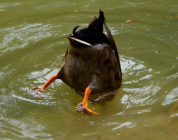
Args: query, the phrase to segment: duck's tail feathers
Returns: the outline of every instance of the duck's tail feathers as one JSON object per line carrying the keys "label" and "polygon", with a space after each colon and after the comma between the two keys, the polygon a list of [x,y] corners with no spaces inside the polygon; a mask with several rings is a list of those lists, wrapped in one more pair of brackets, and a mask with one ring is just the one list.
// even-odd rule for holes
{"label": "duck's tail feathers", "polygon": [[94,17],[94,18],[90,23],[88,27],[89,29],[99,33],[102,33],[103,31],[103,25],[105,20],[104,13],[101,9],[99,12],[99,17],[98,18]]}

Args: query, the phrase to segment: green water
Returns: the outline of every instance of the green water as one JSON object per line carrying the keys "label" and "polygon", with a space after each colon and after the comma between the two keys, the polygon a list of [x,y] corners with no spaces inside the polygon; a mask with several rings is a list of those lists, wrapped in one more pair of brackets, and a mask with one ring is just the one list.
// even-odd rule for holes
{"label": "green water", "polygon": [[[178,139],[178,102],[178,4],[177,0],[96,0],[86,1],[80,0],[76,1],[68,0],[64,1],[56,0],[46,1],[48,0],[0,0],[0,139],[4,140],[8,139],[63,140],[154,140],[174,140]],[[66,49],[69,43],[63,34],[70,33],[77,24],[84,28],[89,23],[93,16],[98,15],[99,8],[103,10],[113,34],[120,54],[123,77],[122,87],[118,90],[116,96],[110,101],[98,103],[90,103],[89,107],[102,114],[99,116],[89,116],[75,112],[74,110],[77,104],[82,101],[82,97],[59,80],[54,83],[44,92],[42,100],[35,99],[26,92],[26,88],[30,86],[39,86],[46,82],[48,78],[57,72],[61,64]],[[125,22],[130,19],[130,23]]]}

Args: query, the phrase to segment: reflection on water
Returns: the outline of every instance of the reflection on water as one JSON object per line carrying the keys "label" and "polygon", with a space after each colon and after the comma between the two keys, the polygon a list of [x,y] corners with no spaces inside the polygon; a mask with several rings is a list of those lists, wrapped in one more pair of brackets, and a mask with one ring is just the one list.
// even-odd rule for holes
{"label": "reflection on water", "polygon": [[[154,0],[141,2],[137,1],[121,0],[119,3],[115,0],[102,2],[93,0],[79,3],[71,1],[40,1],[22,2],[0,2],[0,15],[1,19],[0,28],[0,124],[0,137],[3,139],[69,139],[132,139],[174,139],[178,138],[177,132],[178,120],[178,89],[177,85],[178,81],[177,48],[177,12],[176,1],[158,1]],[[80,95],[76,93],[66,85],[62,81],[58,80],[42,93],[35,94],[31,91],[31,95],[27,94],[26,89],[28,87],[40,86],[48,79],[59,70],[68,42],[63,35],[65,33],[71,33],[73,27],[80,24],[81,28],[86,27],[91,17],[93,17],[100,8],[104,10],[119,50],[123,75],[123,81],[122,86],[115,94],[114,98],[108,101],[94,102],[91,101],[90,108],[102,114],[99,116],[88,116],[74,112],[75,106],[83,99]],[[126,23],[126,19],[131,19],[131,23]],[[107,95],[107,94],[100,96],[98,100]]]}

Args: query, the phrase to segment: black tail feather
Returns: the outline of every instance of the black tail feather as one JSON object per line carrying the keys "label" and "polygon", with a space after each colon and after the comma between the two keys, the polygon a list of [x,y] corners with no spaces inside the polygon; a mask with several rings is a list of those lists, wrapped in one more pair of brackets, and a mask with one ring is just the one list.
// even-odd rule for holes
{"label": "black tail feather", "polygon": [[103,11],[100,10],[99,12],[99,16],[97,25],[97,29],[99,32],[103,32],[103,28],[104,20],[105,20]]}
{"label": "black tail feather", "polygon": [[79,26],[77,26],[73,29],[73,33],[72,37],[76,38],[89,43],[93,45],[94,44],[101,43],[105,43],[110,44],[109,40],[108,39],[104,34],[103,31],[103,27],[105,20],[104,14],[103,11],[100,10],[99,12],[99,16],[98,18],[96,17],[91,21],[88,27],[89,28],[85,28],[76,32],[76,31]]}
{"label": "black tail feather", "polygon": [[77,29],[80,25],[79,25],[75,27],[74,26],[73,33],[74,35]]}
{"label": "black tail feather", "polygon": [[103,31],[103,25],[105,20],[103,11],[100,10],[99,13],[99,17],[94,19],[89,25],[88,28],[93,31],[98,33],[102,33]]}

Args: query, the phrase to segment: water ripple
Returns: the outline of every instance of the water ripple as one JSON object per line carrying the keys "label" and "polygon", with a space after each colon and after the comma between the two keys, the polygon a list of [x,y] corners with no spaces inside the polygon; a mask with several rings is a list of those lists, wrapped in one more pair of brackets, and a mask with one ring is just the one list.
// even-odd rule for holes
{"label": "water ripple", "polygon": [[0,12],[3,11],[8,11],[5,9],[11,7],[20,6],[22,4],[18,2],[10,3],[6,3],[2,2],[4,3],[0,2]]}
{"label": "water ripple", "polygon": [[174,89],[173,89],[166,95],[165,99],[162,104],[163,106],[164,104],[164,106],[172,103],[178,101],[178,87]]}
{"label": "water ripple", "polygon": [[111,130],[115,130],[114,131],[122,128],[123,127],[132,128],[136,126],[136,124],[132,122],[125,122],[121,124],[116,127],[115,127]]}
{"label": "water ripple", "polygon": [[60,25],[56,26],[48,25],[50,24],[45,25],[41,23],[36,23],[32,24],[21,25],[5,28],[0,28],[0,32],[4,34],[4,38],[3,36],[1,41],[0,39],[1,44],[0,45],[0,56],[7,52],[12,51],[16,49],[21,49],[28,46],[31,43],[39,41],[45,38],[52,37],[50,36],[55,36],[59,35],[59,32],[56,32],[56,28],[60,28],[61,27]]}
{"label": "water ripple", "polygon": [[[0,128],[1,132],[3,132],[4,136],[3,134],[4,137],[9,135],[10,132],[12,138],[15,139],[19,138],[22,139],[26,138],[35,139],[49,139],[51,136],[51,134],[43,132],[43,131],[45,128],[44,126],[40,124],[36,121],[22,119],[21,120],[5,118],[1,117],[1,122],[5,123],[7,125],[4,125],[4,126]],[[30,121],[30,123],[28,122]]]}

